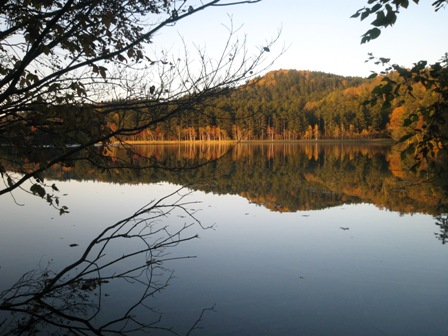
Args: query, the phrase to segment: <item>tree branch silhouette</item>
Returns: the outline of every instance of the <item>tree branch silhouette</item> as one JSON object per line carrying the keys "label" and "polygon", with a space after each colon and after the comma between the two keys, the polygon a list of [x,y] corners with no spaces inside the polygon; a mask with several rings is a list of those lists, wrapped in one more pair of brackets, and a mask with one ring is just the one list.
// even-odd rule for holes
{"label": "tree branch silhouette", "polygon": [[[106,335],[110,334],[125,335],[135,332],[155,331],[176,334],[174,330],[161,326],[161,315],[152,310],[150,299],[169,285],[174,272],[165,266],[170,261],[182,259],[194,258],[194,256],[177,256],[170,254],[171,250],[180,244],[196,239],[198,235],[188,233],[190,228],[201,224],[191,208],[199,203],[185,200],[191,193],[181,188],[166,196],[151,202],[141,208],[132,215],[106,228],[90,242],[79,259],[57,272],[48,269],[31,271],[25,274],[10,288],[0,293],[0,311],[8,315],[0,324],[0,334],[19,335],[23,333],[35,333],[42,329],[49,333],[62,334],[69,332],[76,335]],[[105,304],[113,299],[114,288],[121,288],[125,284],[140,288],[134,300],[126,304],[113,305],[121,311],[106,315],[101,313]],[[175,228],[162,222],[180,211],[190,220]],[[196,327],[199,320],[194,322],[192,328]],[[153,318],[148,320],[148,311]],[[142,316],[141,309],[147,312]]]}

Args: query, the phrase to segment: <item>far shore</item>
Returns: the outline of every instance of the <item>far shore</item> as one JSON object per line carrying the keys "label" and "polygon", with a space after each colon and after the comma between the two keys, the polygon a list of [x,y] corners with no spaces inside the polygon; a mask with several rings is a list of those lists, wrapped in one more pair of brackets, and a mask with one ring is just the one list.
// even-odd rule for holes
{"label": "far shore", "polygon": [[[162,140],[140,141],[126,141],[127,144],[136,145],[166,145],[189,144],[211,144],[215,145],[224,144],[272,144],[270,143],[283,144],[289,143],[306,144],[358,144],[362,143],[375,144],[393,144],[397,141],[389,138],[381,138],[377,139],[335,139],[291,140],[221,140],[195,140],[191,141],[187,140]],[[112,142],[111,145],[119,145],[121,142]]]}

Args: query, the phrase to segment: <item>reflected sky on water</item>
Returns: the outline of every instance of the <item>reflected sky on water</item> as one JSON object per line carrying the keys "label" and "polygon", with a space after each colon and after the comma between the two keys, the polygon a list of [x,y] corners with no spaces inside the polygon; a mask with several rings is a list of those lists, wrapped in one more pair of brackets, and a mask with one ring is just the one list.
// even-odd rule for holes
{"label": "reflected sky on water", "polygon": [[[191,208],[198,209],[195,215],[204,226],[214,226],[204,230],[197,225],[190,229],[201,237],[177,246],[170,252],[175,256],[197,256],[191,259],[171,261],[164,266],[174,270],[175,279],[151,301],[151,305],[163,313],[162,324],[186,332],[204,308],[214,307],[214,312],[207,312],[200,324],[203,328],[193,334],[202,335],[446,335],[446,309],[448,305],[448,249],[435,235],[439,230],[433,215],[420,213],[406,214],[363,202],[355,204],[343,204],[318,210],[287,212],[273,211],[242,196],[195,191],[187,199],[196,202]],[[46,264],[50,261],[53,268],[59,268],[77,258],[84,247],[102,228],[136,210],[151,200],[164,196],[179,187],[170,183],[142,184],[117,184],[89,181],[55,181],[62,193],[69,194],[62,199],[72,212],[62,216],[38,199],[24,194],[16,194],[16,203],[25,204],[22,208],[6,197],[1,200],[2,218],[2,233],[0,237],[0,283],[2,288],[11,284],[26,271]],[[110,285],[107,311],[127,300],[134,287]],[[189,222],[188,218],[176,215],[165,218],[167,225]]]}

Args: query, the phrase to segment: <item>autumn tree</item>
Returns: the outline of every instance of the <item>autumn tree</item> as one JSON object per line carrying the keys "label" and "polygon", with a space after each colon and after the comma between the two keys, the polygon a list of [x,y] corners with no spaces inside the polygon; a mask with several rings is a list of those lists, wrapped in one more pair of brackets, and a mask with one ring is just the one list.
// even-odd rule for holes
{"label": "autumn tree", "polygon": [[[409,110],[402,123],[405,128],[405,132],[398,141],[407,145],[401,156],[411,155],[415,160],[414,169],[420,167],[423,160],[428,162],[446,159],[448,144],[448,54],[444,54],[438,63],[430,64],[424,60],[416,62],[410,69],[394,64],[390,64],[390,59],[382,57],[377,58],[370,54],[369,59],[386,66],[385,70],[380,73],[373,73],[371,79],[380,75],[381,81],[372,91],[372,96],[368,103],[372,105],[382,104],[383,109],[389,109],[393,104],[401,106],[407,97],[415,98],[414,91],[416,86],[422,86],[431,98]],[[409,7],[411,1],[405,0],[368,0],[368,6],[358,10],[353,16],[362,20],[372,16],[376,17],[371,23],[372,27],[362,37],[361,43],[365,43],[380,36],[382,29],[392,26],[396,21],[401,10]],[[448,0],[437,0],[432,3],[436,13],[448,5]],[[412,0],[416,5],[420,0]]]}
{"label": "autumn tree", "polygon": [[185,44],[185,56],[172,58],[165,53],[155,54],[150,51],[155,42],[155,36],[182,20],[187,20],[199,12],[215,7],[257,3],[261,0],[233,1],[214,0],[210,1],[145,0],[131,1],[103,0],[19,0],[11,0],[0,3],[0,151],[14,151],[17,157],[15,161],[5,161],[0,153],[0,172],[4,182],[0,195],[16,190],[26,181],[32,181],[31,192],[43,197],[53,204],[56,199],[51,196],[57,187],[44,185],[42,173],[55,164],[70,165],[76,160],[87,160],[105,169],[110,168],[110,152],[107,146],[111,141],[120,142],[149,128],[153,129],[151,136],[164,136],[163,129],[154,127],[175,116],[200,111],[207,100],[220,94],[222,88],[234,85],[256,73],[273,42],[268,42],[251,56],[246,49],[245,42],[237,39],[231,22],[228,26],[229,39],[223,42],[222,55],[216,60],[209,59],[205,50],[196,50],[199,62],[194,63],[194,57]]}

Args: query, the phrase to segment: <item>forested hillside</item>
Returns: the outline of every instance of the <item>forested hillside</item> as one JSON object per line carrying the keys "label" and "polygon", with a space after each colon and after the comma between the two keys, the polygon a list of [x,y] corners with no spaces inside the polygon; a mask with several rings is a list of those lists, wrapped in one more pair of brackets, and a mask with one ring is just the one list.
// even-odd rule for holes
{"label": "forested hillside", "polygon": [[[318,72],[312,72],[291,70],[289,71],[277,71],[269,73],[254,84],[239,88],[228,99],[223,109],[232,114],[233,127],[231,132],[232,138],[282,140],[354,137],[355,131],[354,127],[362,129],[364,116],[359,114],[362,110],[361,103],[368,94],[366,88],[363,96],[362,87],[367,81],[360,78],[350,78]],[[360,88],[358,92],[352,92],[352,88]]]}
{"label": "forested hillside", "polygon": [[[366,104],[372,97],[372,93],[379,84],[383,85],[381,75],[373,79],[357,77],[346,77],[320,72],[289,70],[280,70],[270,72],[239,87],[218,89],[210,94],[210,98],[197,105],[178,107],[176,102],[152,108],[136,100],[133,111],[118,108],[111,111],[97,113],[88,105],[65,105],[51,108],[43,106],[50,121],[39,133],[35,127],[25,138],[34,144],[44,143],[49,146],[52,141],[59,141],[54,135],[44,131],[49,127],[62,133],[67,138],[59,142],[68,141],[72,144],[80,143],[100,131],[113,132],[117,129],[130,129],[129,133],[122,131],[118,139],[130,141],[198,141],[245,140],[279,140],[360,139],[391,138],[398,140],[408,132],[406,120],[413,112],[434,102],[438,98],[435,94],[420,84],[413,85],[412,95],[404,95],[399,99],[395,99],[386,108],[380,104]],[[18,144],[24,138],[19,127],[11,128],[10,139],[19,138]],[[147,127],[149,117],[158,120],[152,127]],[[416,128],[422,127],[422,122],[417,119]],[[91,126],[79,130],[78,124]],[[388,78],[395,78],[398,74],[390,73]],[[166,113],[171,114],[170,118],[161,118]],[[185,113],[170,113],[177,109]],[[30,125],[21,123],[25,130]],[[30,114],[29,119],[34,122],[34,117]],[[185,102],[192,97],[184,97]]]}
{"label": "forested hillside", "polygon": [[130,136],[128,140],[226,140],[231,139],[250,140],[352,139],[388,137],[400,135],[400,122],[404,117],[406,106],[421,103],[424,96],[423,90],[418,88],[414,91],[416,98],[411,101],[399,102],[387,109],[381,109],[380,105],[372,107],[363,103],[369,99],[372,91],[381,78],[373,80],[359,77],[344,77],[320,72],[289,70],[271,71],[262,77],[219,95],[196,112],[184,114],[152,129],[146,129],[138,134]]}
{"label": "forested hillside", "polygon": [[415,87],[413,98],[398,102],[385,109],[381,109],[380,104],[374,107],[362,103],[370,99],[372,91],[382,78],[370,79],[358,77],[347,77],[319,72],[291,70],[279,70],[267,73],[266,75],[239,87],[228,90],[210,101],[199,111],[184,114],[180,117],[172,119],[154,129],[146,129],[136,135],[130,136],[128,140],[218,140],[235,139],[250,140],[351,139],[400,137],[402,124],[408,106],[424,103],[428,99],[423,88]]}

